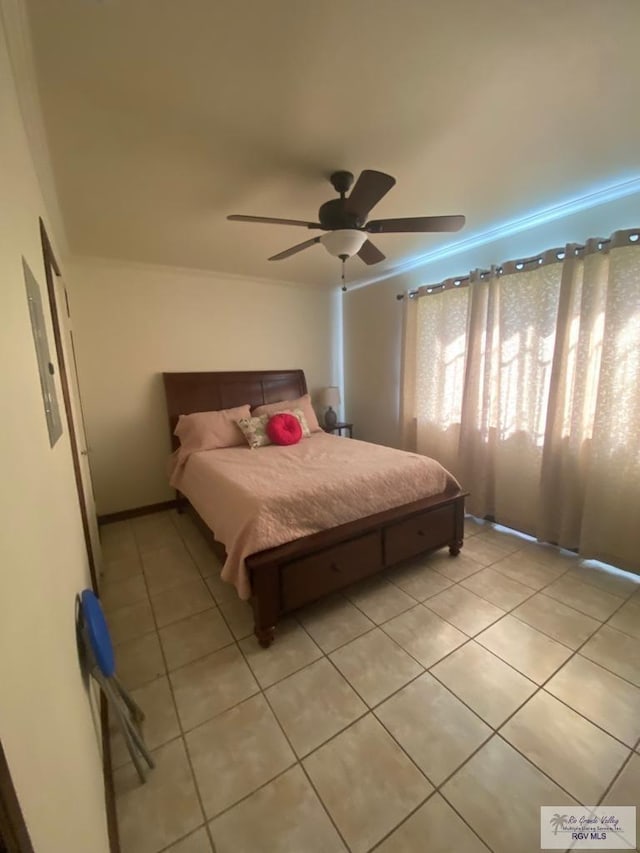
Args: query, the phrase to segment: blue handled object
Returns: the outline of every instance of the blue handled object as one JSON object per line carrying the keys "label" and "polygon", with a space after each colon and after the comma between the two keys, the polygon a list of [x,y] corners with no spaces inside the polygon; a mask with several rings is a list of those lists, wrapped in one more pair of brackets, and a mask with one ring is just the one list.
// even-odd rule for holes
{"label": "blue handled object", "polygon": [[113,648],[109,632],[100,602],[92,590],[86,589],[81,592],[82,611],[89,641],[97,663],[103,675],[108,679],[115,674],[115,661]]}

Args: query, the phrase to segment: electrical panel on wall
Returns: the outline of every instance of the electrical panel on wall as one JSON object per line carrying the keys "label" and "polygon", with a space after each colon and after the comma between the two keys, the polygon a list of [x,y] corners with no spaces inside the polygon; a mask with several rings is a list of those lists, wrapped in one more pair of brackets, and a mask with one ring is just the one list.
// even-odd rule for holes
{"label": "electrical panel on wall", "polygon": [[26,291],[41,387],[50,444],[52,448],[62,434],[62,423],[60,415],[54,378],[54,366],[51,360],[39,285],[23,256],[22,260]]}

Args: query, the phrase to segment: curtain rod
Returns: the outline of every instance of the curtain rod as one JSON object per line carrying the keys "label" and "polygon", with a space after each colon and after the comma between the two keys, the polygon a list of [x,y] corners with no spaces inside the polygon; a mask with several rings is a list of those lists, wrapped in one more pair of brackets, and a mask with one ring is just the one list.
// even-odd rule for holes
{"label": "curtain rod", "polygon": [[[532,257],[506,261],[500,265],[488,270],[478,270],[479,279],[489,276],[494,269],[498,276],[503,274],[506,268],[512,272],[520,271],[525,267],[532,264],[541,265],[546,259],[546,263],[555,263],[564,260],[566,256],[566,248],[555,248]],[[421,293],[428,294],[458,287],[468,287],[471,279],[471,274],[449,278],[440,283],[432,285],[425,285],[396,295],[397,301],[402,301],[405,297],[414,298]],[[583,245],[579,244],[570,244],[574,251],[574,255],[579,255],[587,250],[598,251],[614,242],[613,238],[604,239],[600,238],[593,238]],[[620,234],[627,234],[629,241],[638,242],[638,232],[633,228],[630,232],[616,232]]]}

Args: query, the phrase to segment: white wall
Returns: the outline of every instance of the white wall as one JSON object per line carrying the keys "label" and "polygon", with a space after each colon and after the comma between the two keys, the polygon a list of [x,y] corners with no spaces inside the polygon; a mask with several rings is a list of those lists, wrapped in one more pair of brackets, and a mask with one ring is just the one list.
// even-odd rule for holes
{"label": "white wall", "polygon": [[167,371],[195,371],[304,368],[310,392],[338,380],[339,366],[333,342],[336,293],[303,286],[256,281],[210,273],[88,259],[74,259],[67,268],[81,391],[98,514],[109,513],[159,502],[175,496],[168,486],[166,471],[170,442],[161,373]]}
{"label": "white wall", "polygon": [[482,268],[514,258],[531,256],[542,250],[572,242],[580,242],[591,236],[607,236],[614,230],[640,225],[640,192],[536,227],[516,235],[507,236],[392,278],[346,293],[343,307],[345,406],[347,420],[353,421],[357,438],[400,447],[399,409],[400,367],[402,344],[402,302],[397,301],[396,295],[423,284],[436,283],[446,278],[465,274],[476,267]]}
{"label": "white wall", "polygon": [[[68,853],[73,850],[106,853],[108,846],[99,740],[78,661],[75,632],[74,609],[76,593],[90,584],[66,423],[62,438],[50,449],[44,414],[21,263],[23,254],[41,286],[44,306],[48,306],[37,217],[47,218],[19,108],[3,23],[0,15],[0,347],[1,362],[0,397],[3,401],[0,435],[2,474],[0,493],[0,735],[35,853]],[[55,361],[52,333],[49,327],[50,350]]]}

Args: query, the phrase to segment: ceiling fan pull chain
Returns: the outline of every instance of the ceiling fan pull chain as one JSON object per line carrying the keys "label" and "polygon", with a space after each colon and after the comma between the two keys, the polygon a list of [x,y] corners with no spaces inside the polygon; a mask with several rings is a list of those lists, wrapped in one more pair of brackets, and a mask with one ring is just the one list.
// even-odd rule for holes
{"label": "ceiling fan pull chain", "polygon": [[345,279],[345,268],[346,260],[343,256],[342,261],[342,271],[341,275],[342,283],[342,291],[346,293],[347,289]]}

